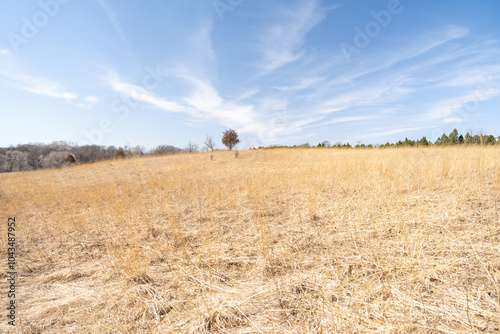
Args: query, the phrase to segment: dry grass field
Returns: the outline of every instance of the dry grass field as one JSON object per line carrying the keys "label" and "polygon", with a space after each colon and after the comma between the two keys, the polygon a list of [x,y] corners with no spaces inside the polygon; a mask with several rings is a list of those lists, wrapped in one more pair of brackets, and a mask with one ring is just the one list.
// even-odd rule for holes
{"label": "dry grass field", "polygon": [[16,216],[18,251],[18,325],[11,333],[440,333],[476,333],[500,332],[500,150],[496,147],[457,147],[453,148],[347,150],[315,149],[241,151],[237,159],[232,151],[200,154],[116,160],[62,169],[0,175],[1,233],[1,287],[2,299],[0,331],[6,331],[6,289],[7,217]]}

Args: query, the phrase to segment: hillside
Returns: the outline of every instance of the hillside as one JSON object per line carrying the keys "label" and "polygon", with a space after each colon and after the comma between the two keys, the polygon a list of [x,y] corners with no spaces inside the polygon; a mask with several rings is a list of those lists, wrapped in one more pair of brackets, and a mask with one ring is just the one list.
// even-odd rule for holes
{"label": "hillside", "polygon": [[[231,152],[203,153],[117,160],[67,168],[0,175],[0,204],[2,216],[1,256],[7,258],[7,218],[16,217],[17,259],[17,329],[19,333],[186,333],[201,332],[242,333],[373,332],[396,333],[444,333],[499,332],[500,320],[500,152],[498,147],[389,149],[288,149],[240,151],[238,158]],[[7,265],[2,259],[1,276],[2,305],[7,305]],[[0,331],[10,329],[5,320],[4,306]]]}

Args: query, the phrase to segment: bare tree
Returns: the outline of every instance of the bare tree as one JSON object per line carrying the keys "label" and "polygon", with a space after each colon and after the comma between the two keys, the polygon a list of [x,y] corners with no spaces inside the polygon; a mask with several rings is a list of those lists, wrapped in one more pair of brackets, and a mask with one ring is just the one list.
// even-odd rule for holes
{"label": "bare tree", "polygon": [[30,170],[30,168],[28,162],[28,153],[15,150],[16,151],[10,151],[6,152],[6,154],[10,163],[10,167],[11,171],[15,172],[22,171],[26,171]]}
{"label": "bare tree", "polygon": [[171,145],[160,145],[152,150],[152,153],[157,155],[161,155],[174,154],[182,152],[182,150],[181,149]]}
{"label": "bare tree", "polygon": [[11,171],[11,168],[9,158],[6,154],[0,154],[0,172],[2,173]]}
{"label": "bare tree", "polygon": [[205,146],[208,149],[212,151],[216,148],[216,144],[212,136],[206,135]]}
{"label": "bare tree", "polygon": [[68,152],[62,151],[52,151],[42,159],[41,163],[43,168],[60,168],[64,163],[65,158],[72,153]]}
{"label": "bare tree", "polygon": [[199,151],[198,145],[190,141],[186,147],[185,150],[185,152],[190,153],[195,153]]}
{"label": "bare tree", "polygon": [[138,145],[134,147],[128,147],[128,153],[132,156],[142,156],[146,150],[144,146]]}

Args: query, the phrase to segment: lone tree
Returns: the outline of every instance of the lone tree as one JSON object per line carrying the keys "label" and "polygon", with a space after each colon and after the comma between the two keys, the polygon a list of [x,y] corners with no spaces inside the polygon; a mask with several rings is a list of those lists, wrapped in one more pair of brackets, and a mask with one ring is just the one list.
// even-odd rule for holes
{"label": "lone tree", "polygon": [[238,139],[238,135],[235,130],[231,129],[230,129],[223,132],[222,143],[230,150],[231,150],[241,141]]}

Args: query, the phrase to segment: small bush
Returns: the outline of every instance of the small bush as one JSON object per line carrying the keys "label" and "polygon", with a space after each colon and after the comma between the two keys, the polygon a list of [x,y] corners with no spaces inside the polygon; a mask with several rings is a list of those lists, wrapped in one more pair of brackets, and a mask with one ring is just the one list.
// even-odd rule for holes
{"label": "small bush", "polygon": [[114,159],[124,159],[126,157],[125,153],[123,149],[119,149],[116,153],[114,157]]}
{"label": "small bush", "polygon": [[68,154],[66,158],[64,160],[65,163],[72,164],[76,163],[76,159],[75,158],[72,154]]}

